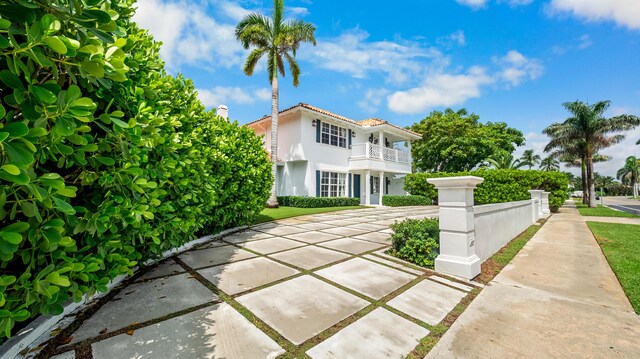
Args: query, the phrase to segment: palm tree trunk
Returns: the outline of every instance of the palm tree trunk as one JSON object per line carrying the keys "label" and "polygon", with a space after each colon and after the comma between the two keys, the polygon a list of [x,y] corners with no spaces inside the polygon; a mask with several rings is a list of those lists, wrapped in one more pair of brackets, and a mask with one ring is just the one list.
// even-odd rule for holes
{"label": "palm tree trunk", "polygon": [[588,194],[589,192],[587,184],[586,164],[584,159],[583,157],[581,167],[582,185],[583,195],[582,202],[583,204],[587,204],[588,200]]}
{"label": "palm tree trunk", "polygon": [[272,94],[271,139],[271,151],[272,171],[273,181],[270,196],[267,202],[267,208],[278,208],[279,206],[277,199],[276,189],[277,187],[277,164],[278,142],[278,79],[277,75],[274,75],[272,81]]}
{"label": "palm tree trunk", "polygon": [[587,182],[589,189],[588,206],[593,208],[597,207],[595,188],[595,184],[593,166],[593,161],[591,152],[587,149],[587,178],[588,176]]}

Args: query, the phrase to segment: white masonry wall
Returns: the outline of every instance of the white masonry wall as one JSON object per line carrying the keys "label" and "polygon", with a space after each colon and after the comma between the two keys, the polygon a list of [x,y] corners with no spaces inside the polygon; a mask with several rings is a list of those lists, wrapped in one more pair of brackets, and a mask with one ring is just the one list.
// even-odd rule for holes
{"label": "white masonry wall", "polygon": [[532,218],[534,207],[531,200],[513,202],[481,205],[473,206],[474,211],[475,245],[475,254],[483,261],[489,258],[506,244],[533,224]]}

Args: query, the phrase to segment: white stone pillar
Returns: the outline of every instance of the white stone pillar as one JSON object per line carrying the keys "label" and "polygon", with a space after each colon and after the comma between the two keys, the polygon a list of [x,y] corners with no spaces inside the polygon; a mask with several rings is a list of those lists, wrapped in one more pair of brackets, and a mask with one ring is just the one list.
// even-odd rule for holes
{"label": "white stone pillar", "polygon": [[535,194],[535,199],[537,199],[538,203],[538,219],[543,217],[544,215],[543,211],[542,196],[543,190],[531,190],[528,192],[530,192],[533,199]]}
{"label": "white stone pillar", "polygon": [[535,223],[541,218],[542,214],[541,202],[542,190],[529,190],[528,192],[530,193],[532,202],[532,223]]}
{"label": "white stone pillar", "polygon": [[550,215],[551,214],[549,204],[549,196],[550,192],[542,192],[542,198],[541,203],[542,213],[546,216]]}
{"label": "white stone pillar", "polygon": [[426,180],[435,186],[438,191],[440,239],[440,253],[435,262],[436,271],[453,275],[468,279],[472,279],[480,273],[481,260],[475,253],[474,196],[474,190],[478,184],[483,183],[483,178],[472,176],[464,176],[462,177],[434,178]]}
{"label": "white stone pillar", "polygon": [[371,172],[370,170],[366,170],[365,177],[365,205],[369,206],[370,204],[371,206]]}

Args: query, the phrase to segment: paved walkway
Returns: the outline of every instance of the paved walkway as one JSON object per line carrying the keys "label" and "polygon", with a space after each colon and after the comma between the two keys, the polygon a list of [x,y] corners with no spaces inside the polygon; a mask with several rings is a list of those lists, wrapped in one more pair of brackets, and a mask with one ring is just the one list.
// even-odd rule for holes
{"label": "paved walkway", "polygon": [[563,207],[559,214],[553,215],[510,264],[481,292],[426,358],[640,358],[640,317],[634,313],[615,276],[585,222],[586,217],[580,216],[575,208]]}
{"label": "paved walkway", "polygon": [[259,225],[188,252],[165,262],[137,279],[86,319],[57,351],[58,358],[273,358],[282,354],[292,357],[333,358],[399,358],[408,354],[473,288],[390,260],[382,252],[389,246],[390,224],[405,218],[423,218],[437,215],[437,207],[361,209],[293,218]]}

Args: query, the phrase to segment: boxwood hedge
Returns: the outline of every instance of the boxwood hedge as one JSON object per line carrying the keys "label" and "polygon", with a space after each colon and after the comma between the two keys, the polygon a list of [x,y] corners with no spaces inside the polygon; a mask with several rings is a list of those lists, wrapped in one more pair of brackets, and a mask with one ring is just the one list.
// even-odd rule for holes
{"label": "boxwood hedge", "polygon": [[36,1],[8,0],[0,5],[0,338],[11,336],[17,322],[23,322],[40,314],[59,314],[64,302],[105,290],[110,279],[126,273],[143,261],[190,240],[197,234],[249,222],[264,206],[272,180],[269,161],[259,139],[251,130],[226,121],[203,108],[190,81],[168,75],[158,55],[159,44],[131,21],[133,0]]}
{"label": "boxwood hedge", "polygon": [[527,191],[533,189],[541,189],[550,192],[549,199],[551,210],[556,211],[564,202],[567,198],[568,179],[564,173],[532,170],[491,170],[487,169],[468,172],[448,173],[416,173],[408,175],[405,180],[405,190],[414,195],[421,195],[431,199],[437,200],[437,189],[426,181],[429,178],[473,175],[484,178],[484,182],[478,186],[475,192],[475,204],[485,204],[506,202],[530,199],[530,195]]}
{"label": "boxwood hedge", "polygon": [[385,206],[397,207],[402,206],[417,206],[432,205],[432,199],[424,196],[416,195],[407,195],[403,196],[397,195],[384,195],[382,198],[382,204]]}
{"label": "boxwood hedge", "polygon": [[296,196],[278,196],[278,203],[282,206],[305,208],[337,207],[350,206],[358,206],[360,203],[360,199],[356,198],[342,197],[318,197]]}

